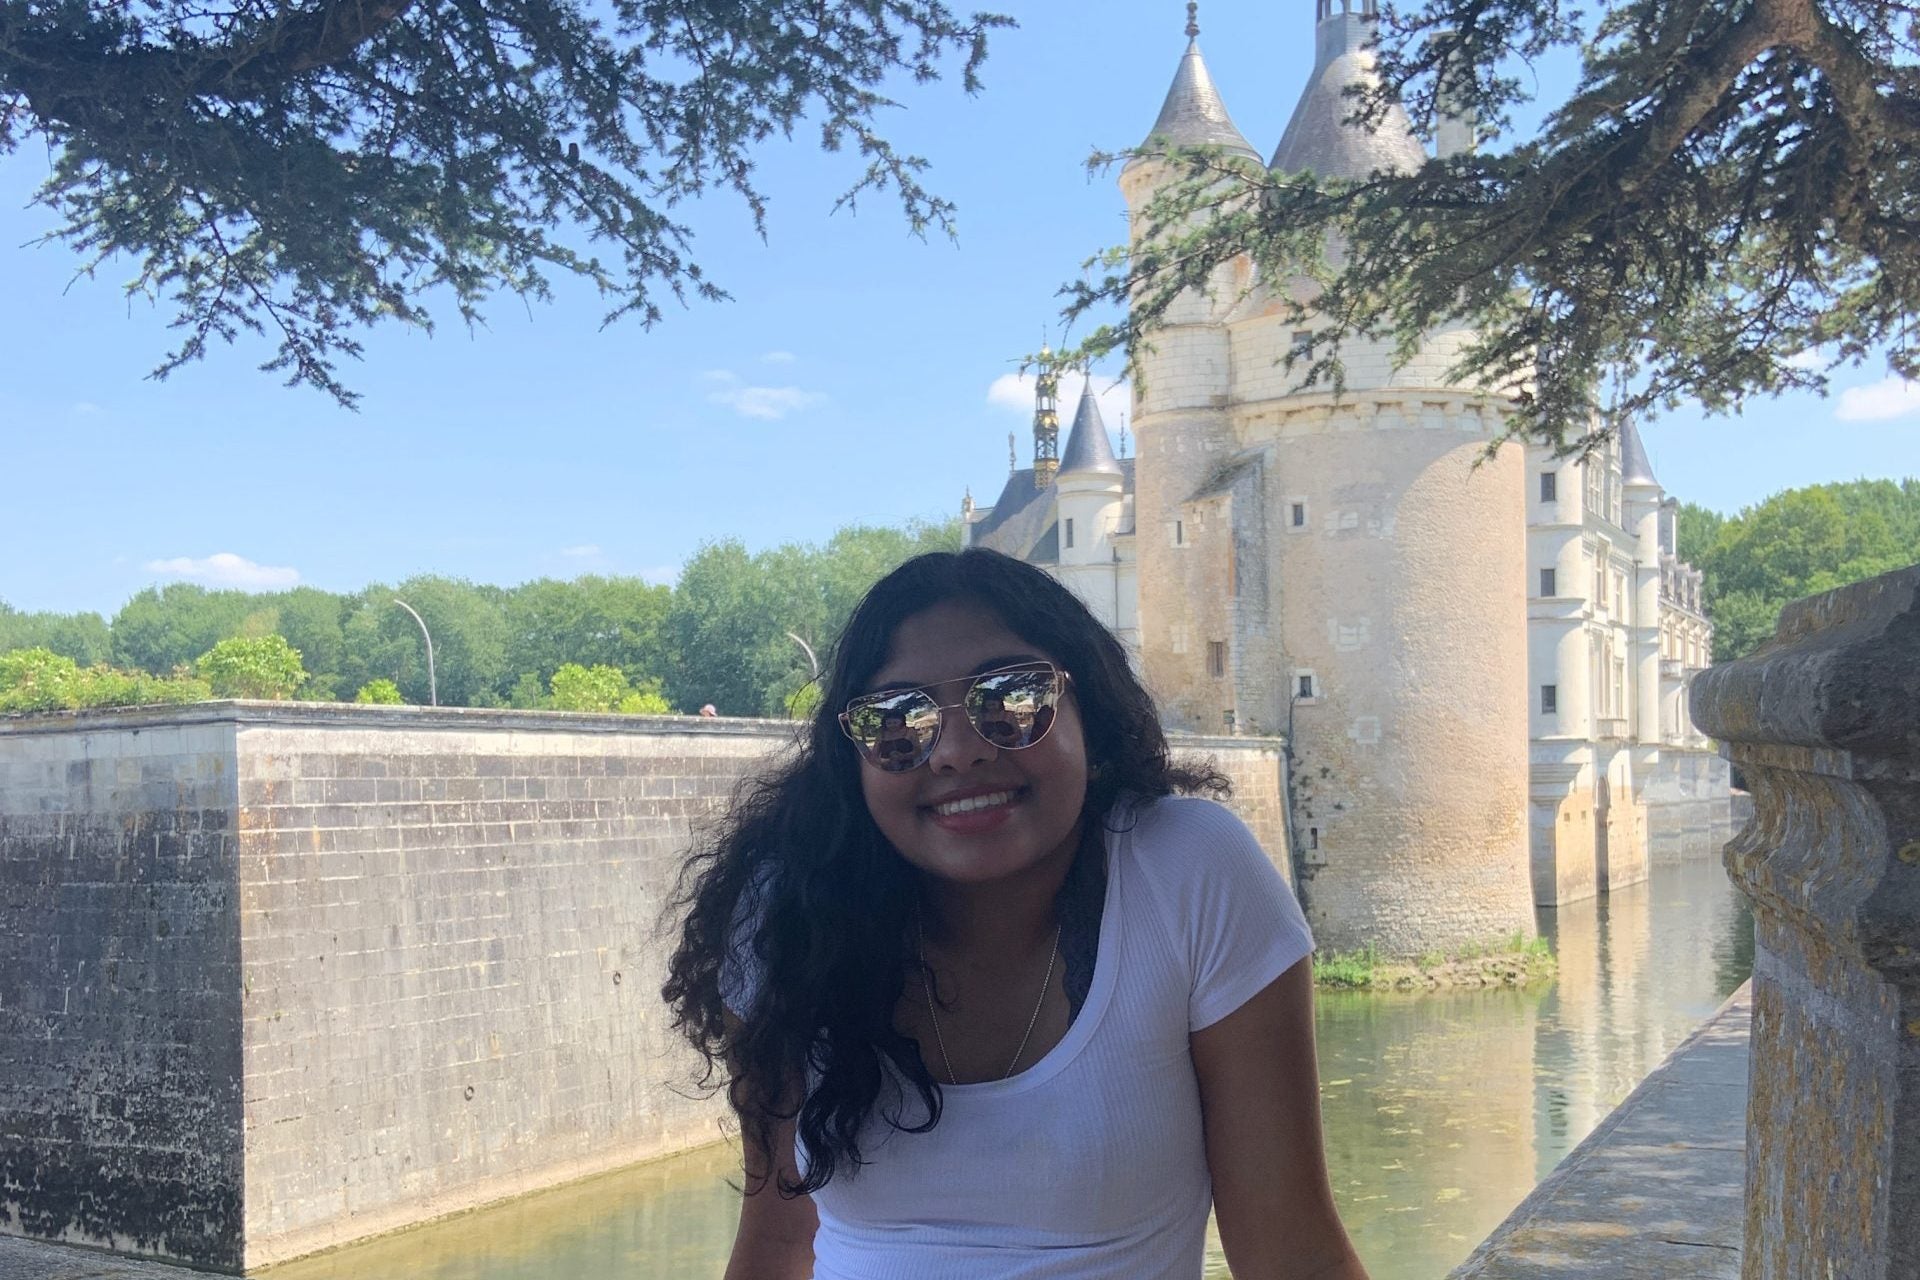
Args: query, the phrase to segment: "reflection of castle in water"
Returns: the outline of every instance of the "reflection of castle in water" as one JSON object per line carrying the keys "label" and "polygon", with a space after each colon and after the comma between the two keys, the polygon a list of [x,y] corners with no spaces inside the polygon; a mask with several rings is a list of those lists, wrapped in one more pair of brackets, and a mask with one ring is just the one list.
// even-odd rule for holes
{"label": "reflection of castle in water", "polygon": [[1560,961],[1559,978],[1547,988],[1410,995],[1320,993],[1318,1031],[1329,1160],[1345,1219],[1378,1280],[1445,1274],[1611,1112],[1616,1105],[1749,976],[1752,952],[1752,918],[1716,861],[1656,867],[1646,883],[1541,915]]}
{"label": "reflection of castle in water", "polygon": [[[1675,557],[1676,500],[1663,493],[1632,421],[1577,465],[1538,447],[1482,451],[1503,420],[1501,400],[1449,382],[1445,372],[1473,334],[1455,325],[1432,333],[1402,362],[1387,342],[1345,342],[1342,396],[1284,364],[1315,332],[1287,310],[1303,281],[1261,279],[1241,260],[1175,303],[1142,360],[1132,406],[1139,457],[1118,458],[1089,384],[1061,441],[1054,369],[1037,379],[1032,467],[1013,469],[993,506],[962,505],[966,539],[1047,567],[1131,646],[1172,727],[1192,731],[1284,734],[1293,753],[1290,859],[1319,939],[1338,950],[1369,942],[1408,955],[1528,929],[1532,904],[1563,904],[1644,880],[1652,861],[1727,836],[1727,772],[1687,717],[1684,688],[1712,651],[1697,572]],[[1343,179],[1419,167],[1429,156],[1397,106],[1374,134],[1348,124],[1350,88],[1375,76],[1366,43],[1378,18],[1372,0],[1316,0],[1316,64],[1269,167]],[[1233,124],[1193,38],[1181,60],[1149,141],[1214,147],[1249,162],[1262,157]],[[1137,236],[1145,207],[1175,176],[1164,162],[1139,156],[1120,175]],[[1472,146],[1471,129],[1451,121],[1438,138],[1443,156]]]}

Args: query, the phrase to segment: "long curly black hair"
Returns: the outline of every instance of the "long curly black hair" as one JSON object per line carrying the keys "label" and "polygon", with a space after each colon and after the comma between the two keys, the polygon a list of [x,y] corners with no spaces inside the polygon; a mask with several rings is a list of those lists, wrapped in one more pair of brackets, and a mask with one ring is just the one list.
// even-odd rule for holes
{"label": "long curly black hair", "polygon": [[[680,931],[663,992],[677,1028],[705,1059],[704,1085],[722,1077],[746,1139],[770,1149],[776,1125],[792,1118],[809,1157],[803,1178],[779,1184],[783,1195],[811,1193],[863,1163],[860,1131],[877,1108],[893,1127],[923,1133],[940,1121],[941,1093],[914,1040],[894,1027],[893,1012],[915,961],[911,929],[918,901],[917,873],[888,845],[866,808],[859,782],[860,758],[838,727],[837,715],[883,665],[895,629],[909,617],[944,601],[968,601],[993,614],[1006,628],[1053,658],[1070,674],[1084,729],[1090,780],[1083,813],[1108,818],[1132,802],[1184,791],[1225,795],[1228,782],[1210,766],[1173,762],[1151,698],[1137,679],[1121,644],[1070,591],[1041,570],[987,549],[913,558],[878,582],[857,606],[833,651],[822,698],[797,748],[772,771],[743,784],[705,842],[690,856],[669,909]],[[898,1101],[880,1103],[888,1059],[922,1099],[924,1122],[905,1123]],[[795,1082],[812,1081],[801,1098]]]}

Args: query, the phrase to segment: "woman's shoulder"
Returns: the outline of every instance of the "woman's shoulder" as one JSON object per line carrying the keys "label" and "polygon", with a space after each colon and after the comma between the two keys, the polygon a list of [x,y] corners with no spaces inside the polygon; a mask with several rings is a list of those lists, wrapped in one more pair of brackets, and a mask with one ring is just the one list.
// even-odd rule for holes
{"label": "woman's shoulder", "polygon": [[1225,841],[1234,844],[1257,841],[1243,820],[1224,804],[1208,798],[1184,795],[1169,795],[1136,803],[1123,816],[1123,823],[1129,825],[1137,841],[1176,841],[1189,839],[1210,843]]}

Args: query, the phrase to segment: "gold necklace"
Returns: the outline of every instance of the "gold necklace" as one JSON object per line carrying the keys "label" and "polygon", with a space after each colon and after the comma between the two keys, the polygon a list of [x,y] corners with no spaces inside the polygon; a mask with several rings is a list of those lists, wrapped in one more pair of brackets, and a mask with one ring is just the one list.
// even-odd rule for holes
{"label": "gold necklace", "polygon": [[[926,996],[930,1019],[950,1084],[959,1085],[938,1019],[930,977],[931,970],[925,958],[923,922],[916,915],[917,948],[922,970],[922,983]],[[1063,929],[1063,923],[1056,928],[1056,934],[1042,986],[1024,1033],[1001,1079],[1010,1078],[1027,1046],[1043,1005],[1059,955],[1059,944]]]}

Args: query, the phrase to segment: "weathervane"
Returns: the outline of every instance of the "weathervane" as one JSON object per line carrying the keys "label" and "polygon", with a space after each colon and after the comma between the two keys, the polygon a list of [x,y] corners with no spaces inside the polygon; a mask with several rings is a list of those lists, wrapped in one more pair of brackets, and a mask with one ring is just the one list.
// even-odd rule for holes
{"label": "weathervane", "polygon": [[1190,40],[1196,39],[1200,32],[1197,17],[1198,4],[1196,0],[1188,0],[1187,7],[1188,19],[1186,27],[1186,34]]}

